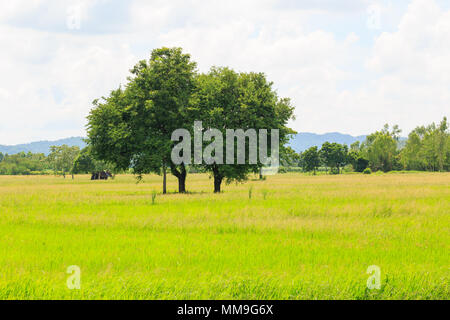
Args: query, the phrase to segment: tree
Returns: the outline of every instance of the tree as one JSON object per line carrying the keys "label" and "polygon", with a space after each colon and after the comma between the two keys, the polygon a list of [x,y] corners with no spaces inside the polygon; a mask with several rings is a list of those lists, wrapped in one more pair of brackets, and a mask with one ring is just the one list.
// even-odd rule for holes
{"label": "tree", "polygon": [[348,160],[349,162],[352,166],[354,171],[357,172],[362,172],[368,167],[369,163],[370,162],[366,159],[364,157],[360,151],[352,150],[350,150],[348,154]]}
{"label": "tree", "polygon": [[356,141],[350,145],[350,150],[349,150],[347,158],[348,158],[348,162],[352,165],[354,171],[357,172],[363,172],[369,165],[369,161],[365,158],[361,149],[361,145],[359,141]]}
{"label": "tree", "polygon": [[389,126],[386,124],[383,129],[368,136],[362,146],[362,153],[364,157],[369,160],[369,165],[373,171],[381,170],[385,172],[392,170],[398,161],[397,157],[399,153],[397,148],[399,139],[399,133],[401,132],[396,124],[389,132]]}
{"label": "tree", "polygon": [[77,146],[70,147],[66,145],[60,146],[50,146],[50,153],[48,157],[48,161],[52,166],[55,173],[61,172],[65,179],[67,173],[72,173],[72,179],[74,179],[72,170],[74,161],[78,155],[80,151],[79,147]]}
{"label": "tree", "polygon": [[93,173],[98,172],[109,169],[107,164],[102,161],[96,160],[92,155],[89,147],[85,147],[74,160],[72,171],[74,174],[87,173]]}
{"label": "tree", "polygon": [[444,170],[444,165],[446,161],[448,143],[449,132],[448,134],[449,125],[445,116],[440,123],[432,133],[433,139],[432,137],[433,143],[433,150],[436,155],[438,167],[439,172]]}
{"label": "tree", "polygon": [[332,157],[332,151],[333,147],[331,143],[329,142],[324,142],[319,152],[319,158],[321,162],[325,167],[326,172],[328,172],[328,167],[332,167],[333,166]]}
{"label": "tree", "polygon": [[403,149],[401,154],[401,158],[404,168],[411,170],[427,170],[427,162],[424,155],[423,140],[423,135],[425,132],[425,128],[421,128],[417,128],[410,133],[404,149]]}
{"label": "tree", "polygon": [[337,172],[339,175],[340,171],[340,168],[345,166],[348,162],[348,146],[344,144],[333,143],[332,146],[331,160],[333,168],[337,168]]}
{"label": "tree", "polygon": [[20,153],[11,155],[5,154],[0,162],[0,174],[5,175],[25,175],[34,174],[42,171],[48,168],[45,155],[41,153],[34,154],[30,152],[27,153],[21,152]]}
{"label": "tree", "polygon": [[341,145],[343,144],[325,142],[319,152],[319,157],[321,161],[326,167],[335,168],[338,174],[340,173],[340,167],[344,166],[348,161],[347,153],[348,155],[348,149],[347,145]]}
{"label": "tree", "polygon": [[[271,129],[279,129],[280,146],[287,142],[288,135],[294,132],[285,125],[292,116],[293,110],[289,99],[282,99],[277,96],[272,83],[267,81],[266,76],[262,73],[238,73],[228,68],[212,68],[209,73],[199,75],[196,80],[196,89],[193,95],[190,112],[190,121],[202,120],[202,134],[207,134],[210,143],[205,150],[205,158],[212,160],[201,162],[206,172],[210,172],[214,179],[214,192],[221,192],[221,184],[225,179],[228,184],[232,181],[245,181],[250,173],[259,173],[264,164],[259,160],[256,164],[250,162],[250,150],[246,147],[245,156],[245,163],[237,164],[238,152],[234,151],[234,164],[218,163],[216,156],[220,154],[225,155],[227,148],[228,139],[220,139],[225,136],[228,138],[229,130],[241,129],[250,141],[260,129],[267,129],[268,149],[271,149]],[[259,143],[255,154],[259,154]],[[235,143],[234,137],[231,143]]]}
{"label": "tree", "polygon": [[284,147],[282,151],[280,156],[282,165],[288,167],[298,167],[301,161],[301,157],[300,154],[296,153],[291,147]]}
{"label": "tree", "polygon": [[141,61],[131,70],[132,76],[128,78],[128,82],[125,89],[120,88],[112,92],[109,97],[94,101],[94,108],[88,117],[88,141],[95,158],[113,164],[119,169],[125,170],[131,167],[140,179],[142,174],[151,173],[163,174],[163,192],[166,193],[166,169],[170,168],[173,175],[177,177],[179,184],[179,193],[186,192],[186,164],[176,165],[171,161],[171,151],[174,143],[171,139],[172,132],[177,129],[189,127],[187,111],[191,94],[194,88],[194,79],[196,63],[191,61],[190,55],[183,53],[181,48],[162,48],[153,50],[149,61]]}
{"label": "tree", "polygon": [[3,152],[2,154],[0,151],[0,161],[1,163],[4,158]]}
{"label": "tree", "polygon": [[448,167],[447,164],[449,160],[449,147],[448,142],[450,139],[450,134],[448,131],[449,125],[445,116],[438,126],[434,123],[426,127],[424,126],[418,127],[410,133],[404,149],[401,154],[401,158],[405,168],[412,170],[419,170],[442,171]]}
{"label": "tree", "polygon": [[356,141],[350,145],[350,151],[355,151],[359,152],[361,150],[360,147],[360,141]]}
{"label": "tree", "polygon": [[317,146],[313,146],[302,153],[302,162],[304,167],[302,168],[307,172],[314,171],[314,175],[316,174],[316,170],[320,165],[320,159],[319,155],[318,148]]}

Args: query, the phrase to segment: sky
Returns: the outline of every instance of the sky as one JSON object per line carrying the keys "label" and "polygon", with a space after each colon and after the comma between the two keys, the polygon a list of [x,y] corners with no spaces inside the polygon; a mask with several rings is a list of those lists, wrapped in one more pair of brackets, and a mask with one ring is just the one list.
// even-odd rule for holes
{"label": "sky", "polygon": [[74,136],[86,136],[86,117],[92,107],[92,101],[125,84],[131,68],[140,60],[149,58],[151,50],[162,46],[183,48],[198,64],[199,72],[206,72],[213,66],[227,66],[242,72],[254,71],[266,73],[280,97],[290,97],[295,108],[296,119],[289,123],[295,131],[319,133],[338,132],[356,135],[368,134],[382,128],[385,123],[398,124],[404,136],[417,126],[438,122],[450,113],[450,0],[284,0],[199,1],[194,0],[15,0],[0,3],[0,144],[9,145],[41,140],[53,140]]}

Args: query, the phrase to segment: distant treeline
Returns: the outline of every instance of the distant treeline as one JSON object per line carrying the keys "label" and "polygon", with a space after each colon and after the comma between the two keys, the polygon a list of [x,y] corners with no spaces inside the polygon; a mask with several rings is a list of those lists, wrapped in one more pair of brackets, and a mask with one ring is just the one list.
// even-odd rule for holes
{"label": "distant treeline", "polygon": [[0,175],[19,175],[42,174],[48,172],[49,168],[49,164],[45,155],[41,153],[34,154],[30,152],[26,153],[22,152],[17,154],[12,155],[4,154],[0,152]]}
{"label": "distant treeline", "polygon": [[289,147],[282,161],[288,168],[294,166],[300,167],[305,172],[315,172],[320,169],[338,174],[343,170],[369,173],[373,171],[379,171],[388,172],[394,170],[439,171],[450,171],[450,136],[448,120],[444,118],[437,126],[434,122],[430,125],[418,127],[411,132],[406,141],[399,142],[401,130],[395,125],[391,130],[387,124],[382,130],[371,134],[362,142],[355,142],[349,146],[336,143],[325,142],[321,148],[311,147],[298,155]]}
{"label": "distant treeline", "polygon": [[70,147],[66,145],[54,146],[50,147],[50,153],[47,157],[42,153],[35,154],[30,152],[26,153],[22,152],[14,155],[2,154],[0,151],[0,175],[32,175],[53,174],[65,176],[69,174],[93,173],[105,170],[109,170],[113,171],[114,167],[103,162],[95,160],[89,153],[89,147],[82,150],[76,146]]}
{"label": "distant treeline", "polygon": [[[368,136],[365,141],[353,143],[349,146],[342,144],[325,142],[320,149],[316,146],[299,153],[288,147],[281,149],[281,172],[294,171],[315,172],[319,170],[334,174],[351,171],[356,172],[367,172],[401,170],[430,171],[450,171],[450,136],[448,120],[444,118],[438,125],[434,124],[418,127],[410,133],[406,142],[399,144],[399,135],[401,131],[395,125],[391,130],[387,124],[383,129]],[[88,147],[81,150],[77,147],[62,146],[52,146],[48,157],[41,153],[22,153],[11,155],[0,153],[0,175],[61,174],[59,175],[89,173],[107,170],[117,173],[113,165],[95,159],[91,154]],[[191,168],[191,173],[195,172],[197,168]]]}

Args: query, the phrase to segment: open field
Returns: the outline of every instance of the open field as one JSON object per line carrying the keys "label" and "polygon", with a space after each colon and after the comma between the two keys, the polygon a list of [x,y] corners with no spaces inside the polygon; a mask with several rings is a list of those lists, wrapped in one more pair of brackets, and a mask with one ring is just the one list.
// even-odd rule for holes
{"label": "open field", "polygon": [[[77,176],[74,181],[55,177],[0,177],[0,299],[288,299],[449,299],[450,253],[450,173],[415,173],[407,174],[316,176],[287,174],[268,177],[266,181],[251,181],[245,184],[224,186],[224,194],[212,194],[212,181],[205,175],[188,175],[188,195],[157,195],[156,204],[152,205],[151,192],[161,190],[161,177],[147,176],[144,183],[136,184],[133,176],[119,176],[113,181],[91,182],[88,176]],[[382,289],[370,291],[366,289],[367,269],[371,264],[381,267]],[[68,290],[66,268],[74,264],[81,268],[81,290]],[[169,190],[176,190],[175,180],[169,179]],[[252,185],[252,196],[249,200],[249,190]]]}

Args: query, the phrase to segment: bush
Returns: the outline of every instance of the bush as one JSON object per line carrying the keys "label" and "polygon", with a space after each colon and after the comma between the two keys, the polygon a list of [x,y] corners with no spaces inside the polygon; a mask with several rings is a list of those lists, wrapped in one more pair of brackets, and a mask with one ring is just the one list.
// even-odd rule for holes
{"label": "bush", "polygon": [[335,175],[339,174],[340,173],[338,169],[339,168],[331,168],[330,170],[330,174]]}
{"label": "bush", "polygon": [[289,171],[284,167],[279,167],[278,173],[286,173]]}
{"label": "bush", "polygon": [[365,170],[364,168],[363,174],[371,174],[372,172],[370,168],[366,168]]}
{"label": "bush", "polygon": [[353,166],[350,164],[346,165],[346,166],[342,168],[342,173],[350,173],[354,171]]}
{"label": "bush", "polygon": [[361,157],[358,157],[355,163],[355,171],[359,172],[363,172],[368,166],[369,165],[369,161],[368,160]]}

